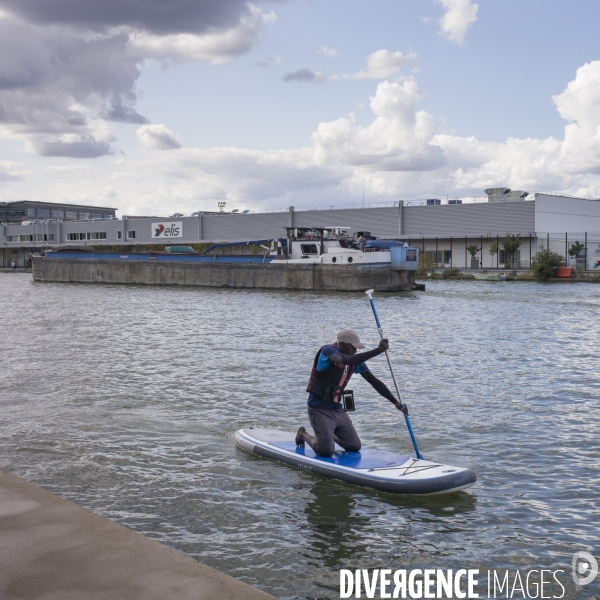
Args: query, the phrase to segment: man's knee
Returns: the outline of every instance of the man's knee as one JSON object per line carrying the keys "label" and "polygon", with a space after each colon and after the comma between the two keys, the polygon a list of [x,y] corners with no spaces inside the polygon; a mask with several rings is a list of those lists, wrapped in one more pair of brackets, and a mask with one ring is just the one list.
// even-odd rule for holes
{"label": "man's knee", "polygon": [[315,453],[319,456],[326,457],[330,457],[334,454],[335,450],[335,445],[332,440],[330,443],[323,443],[318,439],[316,446],[314,449]]}
{"label": "man's knee", "polygon": [[347,443],[345,449],[346,451],[351,452],[359,452],[361,448],[361,443],[362,442],[359,441],[352,443]]}

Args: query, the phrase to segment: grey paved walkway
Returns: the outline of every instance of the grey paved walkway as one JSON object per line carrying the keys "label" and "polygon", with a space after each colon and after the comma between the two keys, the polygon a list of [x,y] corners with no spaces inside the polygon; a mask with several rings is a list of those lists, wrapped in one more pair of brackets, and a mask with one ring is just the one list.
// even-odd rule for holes
{"label": "grey paved walkway", "polygon": [[271,596],[129,529],[112,522],[0,469],[0,600],[59,600],[274,600]]}

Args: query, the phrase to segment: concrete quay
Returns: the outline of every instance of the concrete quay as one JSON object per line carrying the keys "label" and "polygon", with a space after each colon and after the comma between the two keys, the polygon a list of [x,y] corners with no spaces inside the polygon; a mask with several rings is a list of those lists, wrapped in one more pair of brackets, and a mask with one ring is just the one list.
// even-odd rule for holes
{"label": "concrete quay", "polygon": [[0,600],[259,600],[268,600],[274,597],[205,565],[183,554],[91,512],[0,469]]}

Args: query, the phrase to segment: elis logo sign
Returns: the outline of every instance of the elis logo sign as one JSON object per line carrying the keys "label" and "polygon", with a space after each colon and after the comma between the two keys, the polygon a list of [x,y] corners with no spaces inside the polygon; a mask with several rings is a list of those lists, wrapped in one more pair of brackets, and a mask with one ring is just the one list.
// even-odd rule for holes
{"label": "elis logo sign", "polygon": [[182,222],[165,222],[161,223],[152,223],[152,237],[156,239],[157,238],[172,238],[183,237],[182,231],[183,229]]}

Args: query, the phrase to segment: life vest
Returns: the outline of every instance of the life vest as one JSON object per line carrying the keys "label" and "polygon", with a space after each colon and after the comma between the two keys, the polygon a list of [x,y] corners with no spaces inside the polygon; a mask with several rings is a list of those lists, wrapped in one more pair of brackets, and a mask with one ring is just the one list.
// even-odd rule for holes
{"label": "life vest", "polygon": [[317,371],[317,365],[323,346],[317,353],[314,360],[309,381],[306,390],[314,395],[323,399],[323,406],[326,407],[328,398],[332,400],[336,397],[339,397],[340,393],[344,390],[357,366],[352,366],[332,363],[323,371]]}

